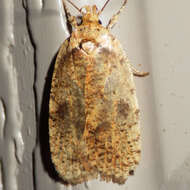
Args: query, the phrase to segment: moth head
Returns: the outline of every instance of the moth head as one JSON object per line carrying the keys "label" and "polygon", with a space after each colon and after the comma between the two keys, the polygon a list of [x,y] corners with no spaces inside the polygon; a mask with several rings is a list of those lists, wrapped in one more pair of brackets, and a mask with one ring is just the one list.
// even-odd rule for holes
{"label": "moth head", "polygon": [[99,13],[97,8],[96,5],[92,5],[94,6],[86,6],[81,9],[82,17],[82,23],[85,24],[92,23],[101,24],[101,21],[99,19]]}
{"label": "moth head", "polygon": [[[78,25],[85,24],[94,23],[98,25],[101,25],[102,23],[100,19],[99,20],[99,16],[103,11],[106,6],[110,0],[107,0],[103,7],[101,8],[103,9],[98,10],[96,6],[97,5],[90,6],[88,5],[81,8],[81,9],[76,6],[71,0],[67,0],[72,6],[80,12],[82,16],[74,17],[78,19],[77,20]],[[67,13],[70,14],[68,11],[67,7],[65,3],[65,0],[62,0],[63,5]]]}

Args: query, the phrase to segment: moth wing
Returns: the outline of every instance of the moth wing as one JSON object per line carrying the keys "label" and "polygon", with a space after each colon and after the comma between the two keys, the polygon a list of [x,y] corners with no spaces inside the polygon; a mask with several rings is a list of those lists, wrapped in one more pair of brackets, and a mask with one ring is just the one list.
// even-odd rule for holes
{"label": "moth wing", "polygon": [[89,61],[87,57],[79,50],[72,50],[70,53],[68,49],[69,43],[67,39],[61,47],[58,54],[55,65],[53,74],[49,106],[49,125],[50,147],[51,154],[53,162],[57,171],[61,178],[72,184],[80,183],[87,180],[95,177],[95,174],[97,177],[97,172],[89,171],[85,169],[85,165],[79,162],[83,159],[80,157],[86,157],[82,154],[84,153],[86,148],[85,144],[81,143],[80,139],[81,139],[84,130],[85,122],[85,109],[84,90],[85,70],[84,63]]}
{"label": "moth wing", "polygon": [[120,184],[125,182],[128,176],[133,174],[137,164],[139,163],[140,157],[140,139],[139,116],[139,112],[133,75],[129,62],[121,46],[119,41],[109,34],[108,34],[106,43],[100,43],[99,47],[94,50],[92,57],[93,57],[92,62],[87,68],[88,81],[86,82],[85,91],[85,100],[88,104],[90,106],[86,108],[88,113],[86,117],[86,127],[88,131],[87,143],[89,147],[93,148],[94,150],[91,155],[96,161],[96,166],[102,179],[108,181],[112,181]]}
{"label": "moth wing", "polygon": [[[65,41],[60,50],[57,58],[53,75],[50,99],[49,114],[50,149],[52,154],[52,160],[60,176],[69,183],[77,184],[97,177],[99,173],[102,180],[111,181],[121,184],[125,182],[128,176],[132,174],[140,159],[140,143],[139,112],[133,75],[128,60],[118,40],[108,33],[106,37],[107,41],[103,41],[106,34],[98,36],[99,46],[93,50],[92,54],[87,54],[79,48],[75,48],[69,51],[69,44],[68,40]],[[89,42],[85,45],[89,46]]]}

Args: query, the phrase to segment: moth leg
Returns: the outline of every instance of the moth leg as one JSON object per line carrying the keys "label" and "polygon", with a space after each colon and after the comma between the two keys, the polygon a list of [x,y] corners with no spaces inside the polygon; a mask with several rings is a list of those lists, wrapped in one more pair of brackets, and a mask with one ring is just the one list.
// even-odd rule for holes
{"label": "moth leg", "polygon": [[72,16],[68,9],[67,4],[66,6],[65,0],[62,0],[62,2],[66,15],[67,20],[68,18],[69,23],[72,27],[77,28],[77,21],[75,16]]}
{"label": "moth leg", "polygon": [[147,76],[148,74],[149,76],[149,72],[143,72],[139,71],[131,65],[130,66],[131,68],[134,76],[143,77]]}
{"label": "moth leg", "polygon": [[109,30],[113,28],[113,27],[116,23],[118,19],[118,17],[125,7],[125,5],[126,5],[128,0],[124,0],[124,1],[118,12],[112,16],[112,17],[109,21],[108,25],[105,27]]}

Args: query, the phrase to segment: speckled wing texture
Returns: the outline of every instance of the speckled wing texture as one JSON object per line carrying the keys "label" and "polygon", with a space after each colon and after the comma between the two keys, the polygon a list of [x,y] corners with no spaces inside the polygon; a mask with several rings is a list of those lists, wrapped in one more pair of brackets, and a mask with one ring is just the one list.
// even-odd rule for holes
{"label": "speckled wing texture", "polygon": [[101,26],[96,26],[90,25],[87,27],[82,26],[73,32],[69,39],[64,42],[59,51],[54,70],[52,81],[49,110],[49,124],[50,146],[52,160],[58,173],[63,180],[71,184],[78,184],[95,178],[120,184],[124,183],[129,175],[133,175],[134,171],[140,160],[140,148],[139,111],[136,96],[135,85],[133,79],[133,75],[128,61],[119,41],[112,36],[106,29]]}

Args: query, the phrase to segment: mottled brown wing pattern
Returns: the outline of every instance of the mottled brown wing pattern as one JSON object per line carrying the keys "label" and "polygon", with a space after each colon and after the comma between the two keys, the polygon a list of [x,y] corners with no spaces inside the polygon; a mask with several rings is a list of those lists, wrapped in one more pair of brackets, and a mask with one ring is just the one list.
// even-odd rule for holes
{"label": "mottled brown wing pattern", "polygon": [[96,163],[96,167],[102,179],[109,181],[111,180],[118,183],[124,183],[128,175],[132,174],[135,167],[138,163],[140,158],[140,142],[139,119],[138,115],[139,111],[136,98],[135,87],[131,70],[128,62],[119,42],[110,35],[107,38],[112,48],[107,48],[110,46],[103,45],[95,50],[91,56],[93,60],[87,69],[88,81],[85,88],[85,95],[86,107],[88,111],[88,115],[86,117],[86,142],[92,151],[94,156],[94,159]]}
{"label": "mottled brown wing pattern", "polygon": [[108,47],[103,45],[96,49],[90,56],[85,54],[84,50],[78,49],[74,49],[68,53],[68,39],[62,46],[60,50],[56,62],[52,82],[50,101],[50,117],[49,121],[50,141],[50,146],[52,155],[52,159],[59,174],[65,180],[74,184],[98,177],[98,173],[103,180],[124,183],[128,176],[132,173],[139,161],[140,145],[140,136],[138,124],[138,107],[136,97],[135,88],[131,71],[126,58],[122,50],[119,42],[110,35],[108,36],[109,42],[113,48],[109,51]]}
{"label": "mottled brown wing pattern", "polygon": [[[84,89],[85,67],[81,64],[89,61],[82,55],[80,55],[79,51],[73,50],[72,52],[68,52],[68,39],[61,47],[57,58],[55,66],[53,75],[51,91],[50,100],[49,124],[50,142],[50,148],[52,155],[52,160],[55,165],[56,169],[61,177],[65,180],[71,183],[79,183],[88,178],[89,173],[85,172],[85,168],[80,164],[79,154],[86,149],[84,145],[80,146],[80,140],[82,136],[84,130],[85,124],[85,106]],[[76,55],[80,61],[75,60]]]}
{"label": "mottled brown wing pattern", "polygon": [[[56,61],[52,80],[49,110],[49,129],[51,157],[57,171],[61,178],[71,184],[76,184],[100,177],[101,180],[112,181],[119,184],[123,184],[129,176],[133,174],[136,167],[140,159],[140,142],[139,113],[133,76],[129,63],[119,41],[112,36],[109,31],[98,23],[98,16],[93,14],[93,18],[88,11],[84,19],[85,23],[80,26],[71,34],[70,38],[63,43],[59,51]],[[94,23],[93,21],[88,19],[94,19]]]}

